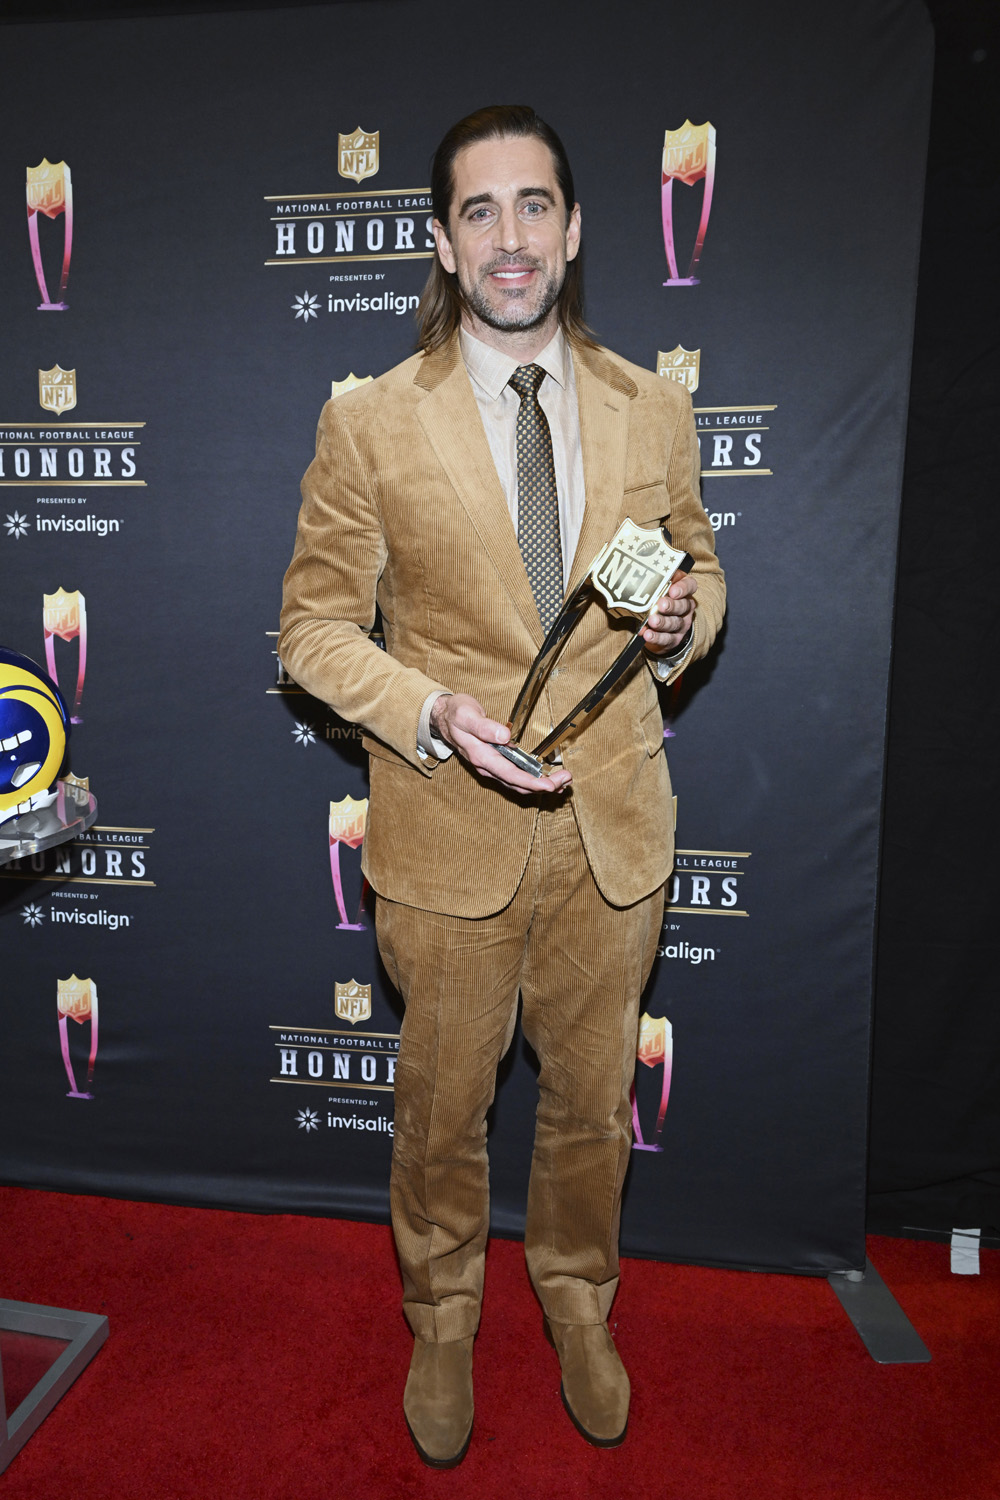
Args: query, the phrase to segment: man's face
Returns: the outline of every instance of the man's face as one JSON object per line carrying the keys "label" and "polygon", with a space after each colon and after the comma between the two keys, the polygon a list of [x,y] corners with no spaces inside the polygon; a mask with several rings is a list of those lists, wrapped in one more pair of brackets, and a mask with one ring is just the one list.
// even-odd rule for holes
{"label": "man's face", "polygon": [[573,205],[568,217],[555,174],[551,151],[534,136],[481,141],[458,152],[454,165],[454,189],[448,230],[435,219],[433,227],[439,258],[446,271],[455,272],[470,313],[464,319],[472,332],[492,343],[506,335],[533,329],[552,334],[557,322],[555,307],[564,280],[567,262],[578,254],[580,239],[579,205]]}

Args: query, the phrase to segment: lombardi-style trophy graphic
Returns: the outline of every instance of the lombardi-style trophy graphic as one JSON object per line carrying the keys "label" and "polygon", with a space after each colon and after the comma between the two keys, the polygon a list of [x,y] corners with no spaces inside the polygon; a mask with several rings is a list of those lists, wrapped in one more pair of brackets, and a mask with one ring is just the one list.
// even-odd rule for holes
{"label": "lombardi-style trophy graphic", "polygon": [[[670,276],[663,286],[691,286],[699,284],[700,279],[696,274],[707,231],[714,187],[716,156],[716,131],[710,121],[696,127],[687,119],[679,129],[665,132],[661,178],[662,223],[666,255]],[[701,214],[693,252],[686,276],[679,276],[674,237],[673,208],[673,186],[675,181],[691,187],[700,179],[704,180]]]}
{"label": "lombardi-style trophy graphic", "polygon": [[[50,311],[67,310],[68,304],[63,300],[68,281],[72,248],[73,228],[73,199],[70,167],[63,161],[53,164],[44,158],[38,166],[27,168],[26,196],[29,236],[36,278],[42,298],[37,310]],[[63,258],[59,287],[59,301],[50,300],[43,266],[39,236],[39,214],[51,219],[64,216]]]}
{"label": "lombardi-style trophy graphic", "polygon": [[[89,1090],[92,1083],[98,1047],[98,999],[96,985],[92,979],[82,979],[73,974],[67,980],[57,979],[57,1005],[62,1055],[70,1087],[67,1097],[78,1099],[93,1099],[93,1094]],[[78,1090],[70,1054],[68,1019],[81,1026],[90,1020],[90,1045],[87,1074],[87,1091]]]}
{"label": "lombardi-style trophy graphic", "polygon": [[85,596],[79,591],[66,592],[61,586],[54,594],[43,594],[43,627],[47,668],[51,678],[58,686],[58,677],[55,658],[55,637],[68,642],[75,638],[79,640],[77,681],[70,723],[81,724],[80,709],[86,672],[87,652],[87,621]]}
{"label": "lombardi-style trophy graphic", "polygon": [[329,802],[329,837],[331,872],[337,906],[341,919],[337,925],[338,930],[364,931],[366,925],[360,920],[365,891],[365,883],[363,877],[356,921],[348,922],[340,866],[340,845],[344,844],[353,849],[359,848],[363,842],[368,805],[368,799],[354,799],[349,796],[337,803]]}
{"label": "lombardi-style trophy graphic", "polygon": [[660,1152],[664,1149],[659,1143],[667,1110],[671,1083],[673,1047],[671,1023],[664,1017],[654,1018],[645,1012],[640,1019],[637,1053],[638,1061],[651,1069],[662,1068],[661,1089],[653,1137],[648,1143],[645,1139],[640,1124],[635,1081],[631,1093],[633,1117],[633,1150]]}

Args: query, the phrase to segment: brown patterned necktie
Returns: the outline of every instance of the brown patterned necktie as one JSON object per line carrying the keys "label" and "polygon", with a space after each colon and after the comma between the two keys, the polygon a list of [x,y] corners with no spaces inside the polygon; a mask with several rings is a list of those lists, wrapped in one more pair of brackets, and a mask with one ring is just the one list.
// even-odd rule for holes
{"label": "brown patterned necktie", "polygon": [[563,602],[563,571],[556,478],[549,424],[538,400],[538,390],[546,372],[539,365],[518,367],[508,382],[520,398],[516,427],[518,517],[518,542],[544,632],[548,631]]}

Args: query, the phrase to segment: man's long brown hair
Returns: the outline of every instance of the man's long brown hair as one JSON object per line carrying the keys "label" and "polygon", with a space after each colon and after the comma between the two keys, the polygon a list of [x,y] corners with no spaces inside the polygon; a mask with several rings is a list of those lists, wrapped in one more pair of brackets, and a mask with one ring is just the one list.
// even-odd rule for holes
{"label": "man's long brown hair", "polygon": [[[576,200],[572,174],[565,148],[555,131],[527,105],[489,106],[465,117],[450,128],[435,151],[431,169],[431,190],[434,217],[448,229],[454,191],[454,161],[461,150],[485,140],[534,137],[543,142],[551,152],[557,181],[564,200],[567,221]],[[416,313],[421,349],[428,354],[445,345],[458,329],[465,302],[455,274],[446,272],[436,254]],[[582,315],[582,251],[567,264],[565,280],[557,303],[558,320],[566,335],[576,343],[596,347]]]}

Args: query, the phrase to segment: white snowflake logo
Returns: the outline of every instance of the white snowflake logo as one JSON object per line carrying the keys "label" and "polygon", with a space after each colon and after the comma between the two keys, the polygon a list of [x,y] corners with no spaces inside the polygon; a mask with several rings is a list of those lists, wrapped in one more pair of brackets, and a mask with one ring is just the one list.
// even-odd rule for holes
{"label": "white snowflake logo", "polygon": [[45,914],[41,906],[33,903],[30,903],[23,908],[21,913],[22,918],[26,925],[33,928],[41,925]]}
{"label": "white snowflake logo", "polygon": [[8,513],[5,524],[9,536],[14,539],[20,539],[28,533],[28,517],[16,511],[12,513]]}
{"label": "white snowflake logo", "polygon": [[313,726],[305,722],[296,721],[295,727],[291,733],[296,743],[304,747],[308,747],[316,742],[316,733]]}
{"label": "white snowflake logo", "polygon": [[308,1109],[300,1109],[296,1116],[298,1128],[305,1130],[307,1134],[312,1130],[319,1130],[319,1116],[316,1111]]}
{"label": "white snowflake logo", "polygon": [[295,313],[296,318],[302,318],[306,324],[312,318],[317,318],[320,305],[319,298],[305,291],[301,296],[296,296],[291,306]]}

